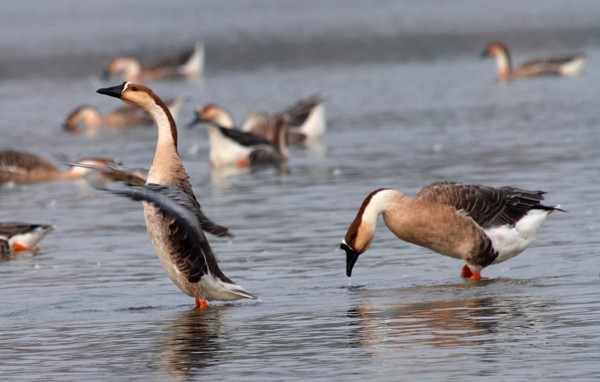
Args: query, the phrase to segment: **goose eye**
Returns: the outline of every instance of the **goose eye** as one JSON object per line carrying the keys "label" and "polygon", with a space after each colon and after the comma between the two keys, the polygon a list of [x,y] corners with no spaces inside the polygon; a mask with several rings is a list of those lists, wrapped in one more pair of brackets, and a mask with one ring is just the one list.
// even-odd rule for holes
{"label": "goose eye", "polygon": [[132,86],[130,89],[134,91],[137,91],[139,89],[135,86]]}

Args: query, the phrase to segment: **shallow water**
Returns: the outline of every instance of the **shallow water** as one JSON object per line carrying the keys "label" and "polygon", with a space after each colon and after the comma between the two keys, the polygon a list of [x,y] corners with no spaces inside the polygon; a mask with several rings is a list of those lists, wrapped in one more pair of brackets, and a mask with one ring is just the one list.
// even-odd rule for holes
{"label": "shallow water", "polygon": [[[41,242],[45,250],[0,261],[3,295],[0,306],[0,379],[5,380],[149,379],[154,380],[441,380],[597,380],[600,376],[600,312],[597,199],[600,129],[597,101],[600,97],[599,3],[592,1],[501,2],[491,12],[465,0],[443,9],[435,2],[384,2],[374,7],[361,2],[179,2],[175,3],[66,1],[49,5],[41,0],[3,4],[0,74],[1,147],[26,150],[49,158],[59,152],[73,159],[90,155],[118,156],[130,167],[149,167],[156,139],[155,128],[71,136],[59,127],[67,113],[83,102],[106,111],[119,105],[116,100],[96,95],[102,64],[114,54],[130,53],[148,60],[154,55],[174,53],[201,37],[207,44],[207,71],[201,83],[161,82],[150,85],[162,97],[189,95],[179,125],[191,121],[193,108],[207,102],[223,103],[240,119],[250,107],[274,111],[315,92],[327,94],[328,132],[320,146],[292,149],[291,173],[284,177],[269,169],[248,173],[227,173],[209,169],[206,131],[180,129],[180,153],[206,215],[232,229],[234,240],[209,239],[226,275],[261,298],[261,302],[216,303],[204,311],[193,310],[193,301],[175,288],[159,266],[146,233],[140,204],[93,191],[82,181],[0,188],[0,219],[55,224],[57,229]],[[381,226],[372,247],[357,263],[350,285],[345,275],[345,254],[337,247],[365,195],[379,187],[395,187],[412,196],[425,184],[444,179],[500,186],[511,185],[548,191],[547,204],[561,204],[569,213],[553,213],[532,246],[518,258],[487,268],[480,283],[459,278],[461,263],[400,241]],[[490,39],[506,40],[517,62],[537,55],[586,51],[590,61],[581,77],[536,79],[501,85],[494,81],[494,64],[476,56]]]}

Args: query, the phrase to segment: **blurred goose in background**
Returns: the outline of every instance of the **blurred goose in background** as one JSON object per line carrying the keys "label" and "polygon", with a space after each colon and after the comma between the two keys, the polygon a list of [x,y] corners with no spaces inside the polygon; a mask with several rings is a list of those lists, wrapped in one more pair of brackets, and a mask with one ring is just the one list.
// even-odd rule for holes
{"label": "blurred goose in background", "polygon": [[286,115],[279,115],[275,118],[269,118],[267,121],[274,133],[274,143],[252,133],[244,132],[233,127],[233,120],[230,114],[221,106],[214,104],[208,104],[196,110],[196,118],[189,124],[190,128],[201,121],[207,124],[210,143],[210,151],[209,158],[211,167],[227,167],[234,166],[241,167],[263,165],[273,165],[282,172],[287,172],[286,162],[289,154],[285,140],[288,129]]}
{"label": "blurred goose in background", "polygon": [[287,144],[296,144],[320,138],[326,131],[325,109],[324,106],[325,97],[321,95],[315,95],[299,101],[294,105],[271,115],[255,111],[249,112],[242,125],[242,131],[250,132],[260,136],[272,142],[275,142],[275,132],[274,128],[275,124],[269,122],[269,118],[278,118],[279,115],[286,115],[288,119],[288,131],[286,141]]}
{"label": "blurred goose in background", "polygon": [[[101,115],[97,108],[89,105],[83,105],[78,107],[68,115],[63,126],[68,132],[75,133],[84,131],[89,132],[95,132],[105,127],[119,127],[117,128],[129,127],[148,126],[153,124],[153,120],[151,116],[141,109],[128,105],[122,106],[114,109],[105,115]],[[183,106],[188,97],[179,97],[165,102],[176,121]]]}
{"label": "blurred goose in background", "polygon": [[349,278],[355,263],[359,256],[367,250],[373,240],[379,215],[383,215],[384,224],[400,239],[432,250],[443,255],[464,260],[466,264],[461,271],[464,278],[479,279],[481,270],[489,265],[500,263],[520,254],[534,241],[538,230],[552,211],[559,210],[559,206],[548,206],[542,205],[544,191],[532,191],[511,187],[494,188],[478,185],[468,185],[450,182],[437,182],[424,187],[412,201],[399,191],[388,189],[378,189],[366,197],[340,246],[346,251],[347,263],[346,273]]}
{"label": "blurred goose in background", "polygon": [[189,182],[189,176],[180,159],[177,146],[177,128],[174,120],[163,101],[149,88],[139,84],[124,82],[121,86],[99,89],[98,93],[118,98],[127,103],[145,109],[154,119],[158,128],[158,138],[154,158],[149,171],[146,186],[133,186],[125,185],[118,189],[111,189],[97,185],[101,189],[139,201],[144,201],[144,212],[148,233],[163,268],[174,284],[184,293],[195,298],[197,308],[203,308],[207,306],[206,300],[231,301],[243,298],[256,299],[254,295],[248,292],[225,276],[219,267],[203,231],[222,236],[229,235],[227,229],[212,222],[203,213]]}
{"label": "blurred goose in background", "polygon": [[[64,171],[60,169],[48,161],[35,155],[23,152],[7,150],[0,152],[0,184],[11,182],[18,184],[27,184],[66,179],[82,179],[89,171],[88,169],[74,166]],[[120,163],[119,159],[109,158],[103,158],[99,157],[95,158],[82,158],[76,163],[85,164],[96,164],[103,165],[109,162],[116,163]]]}
{"label": "blurred goose in background", "polygon": [[[122,182],[128,185],[139,186],[143,186],[147,183],[148,170],[141,168],[129,169],[119,164],[108,162],[104,164],[70,163],[65,163],[70,166],[80,167],[92,170],[100,176],[90,182],[94,184],[107,181],[116,182]],[[85,176],[89,179],[92,175],[92,174],[91,172]]]}
{"label": "blurred goose in background", "polygon": [[103,76],[105,78],[109,78],[113,75],[120,74],[127,81],[152,81],[165,79],[182,78],[193,80],[200,78],[204,67],[204,44],[200,41],[195,44],[194,49],[183,53],[175,57],[161,60],[147,67],[143,67],[135,57],[122,56],[111,59],[106,65]]}
{"label": "blurred goose in background", "polygon": [[15,251],[34,251],[39,249],[35,247],[47,234],[53,231],[55,227],[51,225],[32,224],[20,222],[4,222],[0,224],[0,253],[3,255],[7,255]]}
{"label": "blurred goose in background", "polygon": [[492,42],[486,46],[482,54],[483,57],[495,57],[497,66],[497,75],[500,80],[508,80],[514,78],[534,77],[550,75],[573,76],[579,74],[583,68],[586,58],[585,54],[579,54],[570,56],[544,59],[536,59],[528,61],[515,68],[512,67],[510,55],[507,47],[503,44],[499,42]]}

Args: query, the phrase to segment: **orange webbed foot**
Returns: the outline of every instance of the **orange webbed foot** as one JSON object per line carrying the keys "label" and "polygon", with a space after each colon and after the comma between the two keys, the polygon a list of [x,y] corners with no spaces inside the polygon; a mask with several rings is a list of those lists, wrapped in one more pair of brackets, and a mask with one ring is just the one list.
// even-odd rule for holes
{"label": "orange webbed foot", "polygon": [[479,280],[481,279],[481,275],[478,273],[473,273],[470,277],[471,280]]}
{"label": "orange webbed foot", "polygon": [[208,307],[208,305],[206,301],[196,298],[195,300],[196,308],[200,309],[204,309]]}
{"label": "orange webbed foot", "polygon": [[36,249],[34,248],[30,248],[16,242],[12,245],[14,251],[32,251]]}

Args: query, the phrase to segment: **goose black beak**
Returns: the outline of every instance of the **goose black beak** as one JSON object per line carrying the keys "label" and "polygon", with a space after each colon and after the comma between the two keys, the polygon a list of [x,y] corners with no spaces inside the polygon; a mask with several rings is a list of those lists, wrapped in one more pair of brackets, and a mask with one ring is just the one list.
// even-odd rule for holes
{"label": "goose black beak", "polygon": [[490,56],[488,49],[487,48],[485,49],[480,53],[480,57],[483,59],[484,58],[486,58]]}
{"label": "goose black beak", "polygon": [[102,88],[97,90],[97,93],[106,95],[111,96],[117,98],[121,98],[122,92],[125,86],[126,82],[124,82],[120,85],[106,88]]}
{"label": "goose black beak", "polygon": [[352,271],[353,268],[360,254],[355,251],[345,243],[343,241],[340,246],[340,248],[346,251],[346,257],[347,261],[346,268],[346,273],[348,277],[351,277]]}

